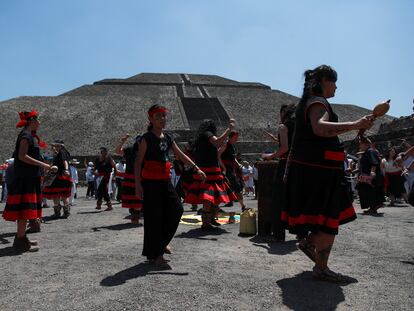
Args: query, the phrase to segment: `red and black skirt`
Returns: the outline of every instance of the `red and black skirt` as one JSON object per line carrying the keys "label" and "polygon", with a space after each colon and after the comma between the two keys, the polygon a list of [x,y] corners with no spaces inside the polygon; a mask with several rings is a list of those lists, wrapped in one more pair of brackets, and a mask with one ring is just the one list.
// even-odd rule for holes
{"label": "red and black skirt", "polygon": [[32,178],[18,178],[12,181],[8,186],[8,193],[6,205],[3,212],[3,218],[8,221],[24,220],[37,219],[42,217],[42,199],[41,190],[40,177],[34,177]]}
{"label": "red and black skirt", "polygon": [[71,196],[72,180],[70,176],[57,175],[55,179],[50,186],[47,186],[43,188],[43,197],[48,199],[63,198],[68,198]]}
{"label": "red and black skirt", "polygon": [[218,205],[221,203],[228,203],[237,200],[236,196],[228,184],[219,167],[199,167],[207,176],[206,181],[202,182],[200,176],[197,174],[193,174],[193,182],[189,185],[185,199],[185,203],[194,204],[202,204],[207,201],[214,205]]}
{"label": "red and black skirt", "polygon": [[125,173],[121,175],[125,178],[124,179],[122,183],[122,195],[121,193],[122,207],[125,208],[129,208],[141,210],[142,208],[142,200],[139,199],[135,194],[135,175],[126,173]]}
{"label": "red and black skirt", "polygon": [[320,231],[325,233],[334,235],[338,234],[338,229],[340,225],[350,222],[356,219],[356,214],[349,197],[347,193],[346,183],[343,169],[338,169],[314,166],[290,162],[289,165],[287,179],[285,186],[285,190],[283,194],[281,219],[284,226],[293,234],[303,234],[309,232],[316,233]]}

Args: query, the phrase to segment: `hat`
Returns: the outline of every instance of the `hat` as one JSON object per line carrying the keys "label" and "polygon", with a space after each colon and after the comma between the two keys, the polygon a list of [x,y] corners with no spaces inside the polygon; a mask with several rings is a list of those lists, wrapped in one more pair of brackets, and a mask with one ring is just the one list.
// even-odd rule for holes
{"label": "hat", "polygon": [[69,164],[77,165],[81,163],[75,158],[71,160],[70,159]]}
{"label": "hat", "polygon": [[27,111],[19,112],[19,115],[20,121],[16,124],[16,128],[23,127],[25,127],[28,123],[31,118],[37,118],[38,116],[38,112],[35,110],[28,112]]}
{"label": "hat", "polygon": [[89,162],[88,165],[89,166],[94,166],[94,163],[93,162]]}
{"label": "hat", "polygon": [[64,146],[64,144],[63,140],[54,140],[53,143],[51,143],[52,146],[56,145],[60,146]]}

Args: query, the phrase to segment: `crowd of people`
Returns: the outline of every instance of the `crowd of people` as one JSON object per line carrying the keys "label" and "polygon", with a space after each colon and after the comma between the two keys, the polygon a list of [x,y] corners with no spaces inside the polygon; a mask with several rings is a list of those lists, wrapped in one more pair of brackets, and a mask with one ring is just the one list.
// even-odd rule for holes
{"label": "crowd of people", "polygon": [[[331,67],[324,65],[305,72],[304,94],[297,105],[282,105],[277,137],[265,132],[278,145],[277,152],[262,154],[263,160],[279,159],[272,186],[272,203],[273,241],[284,242],[286,229],[297,236],[299,248],[315,263],[313,274],[315,278],[335,282],[348,282],[346,277],[329,269],[328,260],[340,225],[353,221],[357,217],[352,202],[357,191],[362,209],[373,215],[384,205],[386,194],[390,200],[389,205],[394,205],[400,197],[412,204],[414,173],[414,148],[404,142],[404,152],[397,153],[392,147],[383,158],[368,138],[359,136],[359,153],[355,156],[346,154],[338,135],[354,130],[369,129],[375,121],[375,116],[368,115],[351,122],[340,122],[328,100],[335,95],[337,74]],[[258,169],[242,159],[236,147],[240,135],[236,130],[236,121],[231,118],[226,129],[221,134],[211,119],[202,122],[193,141],[185,151],[181,150],[173,137],[165,132],[168,110],[160,105],[152,105],[148,111],[149,126],[146,133],[136,136],[132,144],[126,145],[130,135],[123,135],[114,152],[123,159],[116,163],[106,147],[101,147],[99,156],[92,162],[84,162],[87,187],[86,198],[96,198],[96,210],[101,210],[104,202],[108,212],[113,209],[111,198],[121,202],[123,207],[129,210],[132,223],[139,224],[142,213],[145,220],[143,256],[159,267],[169,266],[165,254],[171,253],[170,243],[176,231],[183,212],[183,203],[191,204],[195,208],[201,206],[201,230],[214,231],[220,225],[217,220],[220,209],[238,203],[242,211],[247,208],[243,197],[250,196],[257,198]],[[47,146],[36,133],[40,125],[38,112],[19,112],[20,122],[15,126],[23,129],[18,136],[13,156],[1,169],[6,178],[2,185],[6,204],[3,214],[5,220],[17,222],[17,231],[13,245],[17,251],[38,251],[38,241],[29,240],[26,232],[39,232],[45,198],[53,201],[53,218],[68,218],[77,194],[78,174],[76,167],[80,163],[71,157],[62,140],[52,142],[53,158],[45,159],[41,151]]]}

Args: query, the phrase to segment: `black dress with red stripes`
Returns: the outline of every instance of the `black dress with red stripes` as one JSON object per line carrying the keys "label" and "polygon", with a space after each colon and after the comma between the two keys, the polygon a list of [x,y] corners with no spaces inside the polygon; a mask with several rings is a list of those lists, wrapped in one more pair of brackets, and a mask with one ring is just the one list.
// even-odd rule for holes
{"label": "black dress with red stripes", "polygon": [[71,193],[72,184],[72,180],[70,176],[65,176],[64,173],[65,169],[64,162],[69,162],[70,158],[70,154],[65,148],[61,148],[57,155],[53,158],[53,165],[59,167],[57,172],[56,177],[50,186],[44,187],[43,192],[43,197],[49,199],[66,198],[70,197]]}
{"label": "black dress with red stripes", "polygon": [[13,156],[14,157],[13,172],[8,178],[8,195],[6,205],[3,213],[3,217],[5,220],[12,221],[28,219],[37,219],[42,217],[41,201],[40,168],[37,166],[28,164],[20,161],[18,156],[20,147],[20,143],[22,140],[26,140],[29,146],[27,155],[37,160],[42,161],[39,145],[29,131],[23,130],[18,136],[15,149]]}
{"label": "black dress with red stripes", "polygon": [[321,105],[328,113],[330,122],[338,122],[338,117],[333,111],[331,106],[325,98],[312,96],[305,102],[299,103],[296,112],[295,132],[287,164],[286,175],[286,183],[283,203],[282,220],[284,224],[292,233],[301,235],[310,231],[315,233],[320,231],[334,235],[338,234],[338,226],[356,219],[355,211],[347,193],[343,163],[345,156],[343,148],[338,137],[324,138],[314,134],[308,114],[309,108],[314,105]]}
{"label": "black dress with red stripes", "polygon": [[138,210],[142,209],[142,201],[135,194],[135,176],[134,167],[135,161],[137,154],[138,148],[138,144],[134,143],[133,145],[128,146],[124,148],[124,157],[126,161],[126,166],[124,176],[123,174],[124,179],[122,183],[122,189],[123,189],[121,197],[122,203],[122,207],[132,209]]}
{"label": "black dress with red stripes", "polygon": [[221,159],[226,169],[226,176],[230,186],[234,193],[238,194],[242,193],[243,189],[243,182],[238,173],[237,173],[240,168],[236,160],[236,156],[237,152],[235,146],[229,142],[228,142],[225,149],[221,155]]}
{"label": "black dress with red stripes", "polygon": [[147,147],[141,172],[143,192],[144,228],[144,243],[142,255],[147,257],[150,261],[165,253],[165,249],[172,239],[178,227],[183,211],[181,200],[175,190],[170,178],[170,171],[169,152],[173,144],[173,138],[164,132],[162,139],[150,131],[143,135],[141,141],[145,140]]}
{"label": "black dress with red stripes", "polygon": [[213,133],[206,131],[197,141],[195,145],[195,153],[194,151],[195,162],[203,172],[207,175],[207,179],[202,183],[200,176],[196,174],[193,175],[193,182],[189,187],[185,201],[186,203],[195,204],[202,204],[206,201],[210,202],[213,205],[217,206],[221,203],[228,203],[237,200],[235,193],[231,189],[227,182],[226,182],[219,165],[218,154],[217,147],[210,143],[209,139],[213,136]]}

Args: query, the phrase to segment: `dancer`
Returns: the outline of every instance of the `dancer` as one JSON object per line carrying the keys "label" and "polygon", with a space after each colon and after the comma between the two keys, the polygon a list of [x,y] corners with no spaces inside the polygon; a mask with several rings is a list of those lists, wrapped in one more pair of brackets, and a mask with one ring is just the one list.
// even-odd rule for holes
{"label": "dancer", "polygon": [[66,149],[62,140],[56,140],[51,144],[54,154],[53,165],[58,167],[56,177],[50,186],[43,187],[43,195],[45,198],[53,200],[54,207],[53,205],[54,213],[53,218],[57,218],[61,217],[61,209],[62,211],[61,201],[63,204],[63,218],[68,218],[70,214],[69,197],[71,196],[72,184],[72,179],[70,175],[69,165],[70,155]]}
{"label": "dancer", "polygon": [[[225,175],[233,192],[234,192],[241,207],[242,211],[244,211],[246,207],[243,200],[243,184],[238,172],[241,170],[242,165],[237,161],[236,156],[237,151],[235,145],[237,142],[240,134],[236,131],[230,131],[227,144],[219,149],[219,155],[223,164],[225,168]],[[229,207],[234,206],[232,201],[224,206]]]}
{"label": "dancer", "polygon": [[108,191],[108,185],[110,181],[112,172],[117,172],[114,160],[112,158],[108,153],[107,147],[100,147],[100,157],[96,158],[94,164],[95,170],[95,175],[99,177],[96,178],[97,186],[97,202],[96,209],[101,211],[102,201],[105,200],[107,207],[104,211],[110,211],[113,209],[110,197]]}
{"label": "dancer", "polygon": [[172,150],[176,158],[192,166],[201,180],[205,180],[206,176],[179,148],[171,136],[164,132],[166,121],[167,109],[159,105],[152,105],[148,111],[148,116],[150,124],[147,132],[143,135],[139,145],[138,157],[135,164],[136,188],[136,193],[139,198],[143,198],[143,204],[145,221],[144,228],[144,245],[142,255],[147,257],[149,261],[155,263],[158,267],[169,268],[167,261],[163,255],[172,252],[168,245],[172,239],[176,231],[183,212],[181,201],[176,192],[170,180],[170,170],[171,164],[169,160],[169,151]]}
{"label": "dancer", "polygon": [[119,155],[124,157],[126,161],[125,172],[122,176],[123,176],[123,181],[121,185],[122,189],[122,193],[121,198],[123,208],[128,208],[131,216],[131,223],[139,225],[140,215],[142,208],[142,200],[137,197],[135,191],[135,182],[136,182],[134,166],[138,152],[138,148],[141,137],[140,135],[136,136],[133,144],[126,147],[123,147],[125,143],[129,138],[129,134],[125,134],[121,139],[117,147],[116,148],[115,153]]}
{"label": "dancer", "polygon": [[377,214],[377,210],[382,207],[385,200],[384,195],[384,176],[381,170],[381,161],[378,152],[371,147],[371,141],[365,137],[361,137],[359,143],[360,150],[363,152],[359,162],[359,174],[357,187],[360,200],[361,209],[366,210],[365,213]]}
{"label": "dancer", "polygon": [[228,203],[237,200],[236,196],[224,179],[219,163],[218,152],[218,148],[223,145],[228,135],[233,129],[235,125],[235,119],[230,119],[229,125],[225,132],[218,137],[216,126],[212,120],[204,120],[201,124],[198,131],[197,137],[194,144],[194,154],[196,163],[207,175],[207,181],[202,181],[198,176],[193,176],[194,180],[189,187],[185,202],[192,204],[203,204],[202,217],[202,230],[216,230],[212,225],[217,225],[214,219],[220,203]]}
{"label": "dancer", "polygon": [[295,132],[287,164],[286,185],[286,197],[283,205],[282,220],[292,233],[300,234],[308,231],[312,232],[302,244],[308,256],[314,261],[313,276],[317,279],[341,283],[347,283],[351,279],[332,271],[328,267],[328,260],[335,237],[338,233],[338,226],[354,220],[356,216],[354,209],[348,198],[344,182],[344,150],[339,141],[338,135],[349,131],[370,128],[373,124],[373,116],[366,116],[354,122],[347,122],[339,123],[337,117],[327,99],[335,96],[337,73],[331,67],[324,65],[305,72],[304,92],[296,110]]}
{"label": "dancer", "polygon": [[40,169],[50,170],[51,166],[43,162],[40,152],[40,148],[44,148],[46,144],[40,140],[36,133],[40,124],[37,111],[33,110],[30,112],[19,112],[20,121],[16,126],[16,128],[24,127],[18,135],[13,156],[14,160],[14,173],[8,180],[8,195],[3,214],[3,218],[8,221],[17,221],[17,231],[13,245],[14,249],[19,252],[33,251],[38,251],[37,241],[30,241],[26,235],[26,225],[28,220],[34,220],[42,218],[42,211],[41,206],[42,202],[40,180]]}
{"label": "dancer", "polygon": [[278,138],[277,140],[279,147],[277,151],[271,154],[263,154],[262,158],[266,160],[271,160],[279,157],[279,160],[273,182],[272,205],[272,237],[275,242],[285,242],[285,230],[282,224],[281,216],[283,203],[282,201],[284,190],[284,185],[283,178],[285,171],[287,159],[292,141],[295,123],[294,115],[296,106],[292,104],[288,105],[282,105],[280,111],[280,118],[281,122],[278,129]]}

